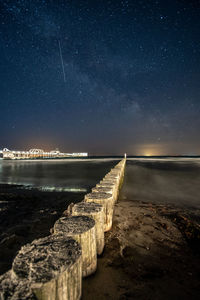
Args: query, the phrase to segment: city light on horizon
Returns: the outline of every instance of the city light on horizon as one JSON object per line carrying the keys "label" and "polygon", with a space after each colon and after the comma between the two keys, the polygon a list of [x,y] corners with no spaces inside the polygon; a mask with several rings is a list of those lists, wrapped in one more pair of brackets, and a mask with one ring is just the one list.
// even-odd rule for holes
{"label": "city light on horizon", "polygon": [[[27,1],[1,1],[0,21],[0,53],[2,60],[0,75],[0,116],[1,140],[0,148],[19,149],[40,148],[49,150],[56,148],[63,149],[67,152],[80,152],[85,151],[94,155],[119,155],[125,151],[132,155],[200,155],[200,144],[199,140],[200,120],[199,83],[200,47],[198,42],[200,22],[200,5],[191,1],[174,1],[170,3],[162,1],[102,1],[101,5],[95,1],[74,2],[51,3],[47,1],[32,1],[30,6]],[[145,148],[141,146],[150,144],[155,146]]]}

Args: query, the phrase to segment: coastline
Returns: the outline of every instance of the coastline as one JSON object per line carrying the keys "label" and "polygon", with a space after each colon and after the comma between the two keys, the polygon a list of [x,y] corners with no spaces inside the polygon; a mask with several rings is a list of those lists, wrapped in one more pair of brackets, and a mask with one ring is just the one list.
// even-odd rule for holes
{"label": "coastline", "polygon": [[27,164],[25,161],[10,162],[5,164],[8,168],[3,170],[1,174],[1,180],[8,183],[0,183],[0,275],[4,273],[10,269],[14,258],[22,246],[33,241],[35,239],[50,235],[50,231],[56,221],[61,217],[63,213],[71,203],[76,203],[84,200],[84,195],[90,191],[93,186],[95,186],[111,167],[115,164],[115,159],[97,161],[91,160],[87,162],[85,159],[84,163],[77,162],[62,164],[62,159],[57,166],[56,161],[45,163],[40,165],[36,159],[32,165],[30,160]]}
{"label": "coastline", "polygon": [[[115,210],[112,230],[105,235],[105,249],[98,261],[98,268],[95,274],[83,280],[83,300],[98,299],[172,299],[197,299],[200,290],[199,279],[200,270],[199,241],[198,237],[193,235],[194,228],[198,228],[198,224],[200,217],[199,212],[191,209],[164,204],[150,203],[126,199],[121,192]],[[48,193],[25,190],[15,190],[15,186],[10,187],[10,193],[6,184],[5,187],[8,201],[16,200],[25,204],[17,211],[15,204],[9,212],[9,220],[4,217],[4,224],[0,224],[2,234],[0,243],[1,269],[2,273],[9,269],[16,254],[22,245],[36,238],[49,235],[49,229],[62,214],[67,205],[66,198],[73,203],[75,194],[63,193]],[[34,199],[35,206],[30,206]],[[80,198],[84,197],[81,193]]]}
{"label": "coastline", "polygon": [[[136,180],[138,175],[148,181],[150,177],[157,178],[157,171],[152,172],[152,168],[150,164],[147,170],[142,168],[142,174],[127,166],[125,182],[115,206],[112,230],[105,234],[105,250],[98,260],[98,268],[95,274],[83,280],[83,299],[164,299],[197,299],[200,292],[199,276],[200,272],[200,258],[199,254],[200,246],[200,212],[198,208],[186,207],[180,203],[170,204],[163,201],[161,193],[153,202],[142,196],[140,202],[130,190],[136,190]],[[43,192],[32,189],[23,189],[23,186],[1,184],[0,189],[0,200],[10,203],[9,210],[1,211],[1,223],[0,228],[2,233],[0,241],[0,255],[2,259],[0,266],[2,273],[9,269],[13,259],[21,246],[37,238],[49,235],[49,230],[58,218],[64,214],[67,207],[71,202],[77,202],[83,199],[85,193]],[[138,187],[139,194],[148,187],[141,183]],[[160,169],[161,165],[155,164],[154,168]],[[155,181],[155,187],[160,182]],[[149,193],[143,195],[150,197]],[[173,174],[176,174],[173,167]],[[155,195],[151,194],[151,199]],[[186,178],[188,179],[188,172]]]}
{"label": "coastline", "polygon": [[5,184],[0,184],[0,259],[0,275],[4,273],[10,269],[14,258],[22,246],[36,239],[50,235],[50,231],[57,219],[61,217],[63,213],[67,208],[70,203],[80,201],[83,199],[85,192],[54,192],[40,191],[36,189],[26,189],[23,185]]}
{"label": "coastline", "polygon": [[97,272],[94,276],[84,279],[83,284],[83,300],[102,299],[190,299],[197,299],[200,292],[199,273],[200,275],[200,228],[197,222],[200,218],[198,214],[194,215],[194,211],[164,204],[147,203],[123,198],[121,194],[115,208],[113,223],[113,227],[109,233],[106,233],[106,240],[104,254],[99,258]]}

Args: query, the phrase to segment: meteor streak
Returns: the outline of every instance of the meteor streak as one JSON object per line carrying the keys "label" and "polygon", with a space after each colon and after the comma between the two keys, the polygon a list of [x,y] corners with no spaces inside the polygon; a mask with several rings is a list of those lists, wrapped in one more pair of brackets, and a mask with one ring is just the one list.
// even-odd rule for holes
{"label": "meteor streak", "polygon": [[66,82],[66,76],[64,66],[62,52],[60,41],[58,39],[59,48],[61,63],[62,67],[63,75],[64,82]]}

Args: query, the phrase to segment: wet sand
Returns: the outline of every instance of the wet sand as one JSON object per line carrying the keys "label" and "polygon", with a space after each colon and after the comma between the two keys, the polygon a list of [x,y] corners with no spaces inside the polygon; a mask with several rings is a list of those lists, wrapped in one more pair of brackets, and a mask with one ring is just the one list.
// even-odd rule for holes
{"label": "wet sand", "polygon": [[[163,165],[154,163],[154,165],[127,163],[125,181],[115,208],[112,230],[106,234],[106,244],[104,253],[98,260],[98,269],[96,274],[83,280],[83,300],[102,299],[154,299],[198,299],[200,294],[200,212],[198,208],[198,191],[199,185],[195,186],[193,179],[196,183],[199,167],[190,165],[175,165],[171,163]],[[193,204],[179,197],[182,192],[180,183],[189,178],[189,185],[181,187],[185,190],[185,197],[189,195],[188,191],[193,187]],[[174,184],[178,187],[173,198],[171,193],[167,194],[167,184],[176,177],[178,172],[179,176]],[[160,172],[162,166],[168,174]],[[156,189],[156,183],[163,183]],[[170,192],[175,186],[168,186]],[[160,196],[165,195],[164,199]],[[159,176],[158,182],[156,180]]]}
{"label": "wet sand", "polygon": [[171,204],[180,207],[196,208],[200,209],[200,197],[199,199],[200,191],[200,159],[185,159],[178,158],[174,159],[152,159],[128,160],[126,167],[126,177],[124,183],[122,192],[127,199],[134,200],[143,201],[161,204]]}
{"label": "wet sand", "polygon": [[[150,164],[127,162],[125,181],[115,208],[112,230],[106,234],[106,244],[104,252],[98,260],[98,268],[95,274],[83,280],[83,299],[153,299],[198,299],[200,292],[200,235],[199,186],[198,182],[200,173],[199,165],[191,164],[154,163]],[[7,209],[1,212],[0,268],[2,273],[9,269],[13,258],[22,245],[36,238],[50,234],[49,230],[61,215],[69,203],[83,199],[83,194],[71,193],[44,193],[16,189],[14,185],[9,187],[1,185],[1,200],[10,202]]]}
{"label": "wet sand", "polygon": [[84,193],[71,193],[41,192],[34,190],[19,189],[14,186],[0,185],[0,203],[1,207],[0,216],[0,274],[2,274],[11,268],[12,262],[18,250],[24,245],[38,238],[46,236],[50,234],[50,230],[53,226],[56,220],[61,216],[63,212],[71,202],[77,202],[82,200],[84,196]]}
{"label": "wet sand", "polygon": [[[67,208],[70,203],[76,203],[83,200],[86,193],[90,191],[92,187],[98,183],[102,178],[117,162],[117,160],[107,160],[103,159],[99,160],[92,159],[90,160],[77,161],[73,160],[69,161],[64,160],[54,161],[1,161],[1,167],[0,180],[7,182],[16,182],[26,184],[32,184],[38,187],[44,187],[42,192],[36,188],[30,188],[26,185],[12,184],[0,184],[0,275],[4,273],[10,269],[13,260],[20,248],[27,243],[31,242],[35,239],[50,235],[50,230],[53,226],[55,222]],[[63,192],[48,192],[44,190],[50,186],[60,187]],[[65,192],[66,187],[73,188],[76,192]],[[78,192],[78,190],[82,190],[85,192]]]}
{"label": "wet sand", "polygon": [[105,250],[101,258],[98,259],[98,268],[97,273],[89,278],[84,279],[83,284],[83,299],[87,300],[98,299],[158,299],[198,299],[200,292],[200,229],[196,222],[192,221],[190,217],[191,211],[186,211],[175,209],[169,206],[129,201],[125,199],[120,199],[120,202],[116,205],[115,210],[114,222],[112,230],[106,234],[106,243]]}

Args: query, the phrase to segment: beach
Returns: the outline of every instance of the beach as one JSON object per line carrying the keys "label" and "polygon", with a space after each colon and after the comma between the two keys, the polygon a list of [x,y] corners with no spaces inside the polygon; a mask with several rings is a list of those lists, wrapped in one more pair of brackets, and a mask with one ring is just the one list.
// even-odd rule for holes
{"label": "beach", "polygon": [[10,269],[14,258],[22,246],[36,239],[49,235],[50,231],[57,219],[59,219],[67,208],[69,204],[79,202],[83,200],[85,194],[91,190],[102,178],[119,160],[101,159],[95,160],[57,160],[14,161],[0,161],[0,182],[5,182],[0,184],[0,275],[4,273]]}
{"label": "beach", "polygon": [[[199,252],[200,248],[199,239],[199,228],[196,222],[190,218],[191,211],[179,210],[165,205],[149,204],[139,202],[135,202],[122,199],[116,206],[112,231],[106,234],[106,244],[103,256],[99,258],[97,274],[83,280],[83,299],[125,299],[197,299],[200,292],[199,275],[200,277],[200,261]],[[198,229],[197,234],[193,236],[194,227]],[[174,220],[178,215],[183,217],[178,220]]]}
{"label": "beach", "polygon": [[[99,258],[97,274],[83,280],[83,299],[145,299],[167,299],[198,299],[200,292],[200,219],[198,185],[195,185],[199,175],[199,166],[196,161],[177,162],[169,161],[140,161],[127,161],[124,184],[115,208],[112,230],[106,234],[106,243],[104,254]],[[191,203],[188,200],[190,191],[192,191]],[[174,184],[177,188],[173,198]],[[181,185],[185,180],[188,180],[187,185]],[[156,190],[156,182],[160,184]],[[173,185],[169,186],[172,180]],[[159,170],[164,170],[164,174]],[[185,197],[181,197],[185,192]]]}
{"label": "beach", "polygon": [[[105,234],[105,248],[103,253],[98,259],[98,266],[95,274],[83,280],[83,299],[191,299],[197,299],[200,292],[200,255],[200,227],[199,192],[200,166],[198,160],[138,160],[132,159],[127,161],[124,182],[117,202],[115,206],[112,229]],[[37,238],[48,235],[55,221],[66,212],[67,206],[71,203],[82,201],[86,192],[46,191],[35,188],[30,189],[23,186],[16,185],[0,184],[1,215],[0,268],[2,274],[10,268],[14,257],[21,246]],[[89,186],[99,182],[109,169],[117,163],[116,160],[86,165],[82,174],[90,174],[82,187],[89,191]],[[71,173],[73,173],[73,165],[71,165]]]}

